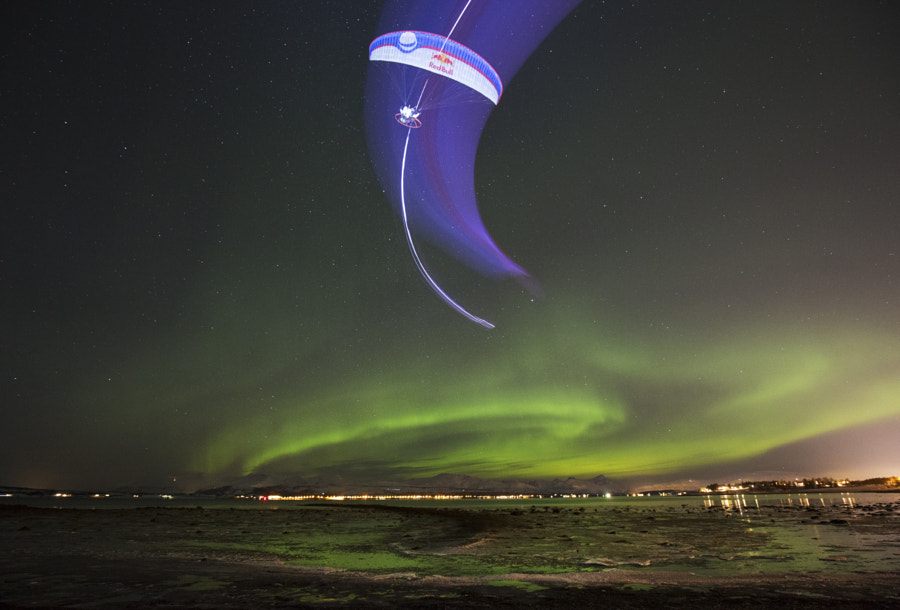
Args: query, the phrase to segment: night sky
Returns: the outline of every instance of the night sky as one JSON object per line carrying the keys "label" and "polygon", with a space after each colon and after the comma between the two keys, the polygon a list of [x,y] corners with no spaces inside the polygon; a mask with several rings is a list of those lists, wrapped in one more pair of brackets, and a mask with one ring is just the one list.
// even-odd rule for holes
{"label": "night sky", "polygon": [[363,117],[368,45],[376,34],[381,2],[94,2],[4,3],[0,49],[0,346],[0,484],[38,487],[158,485],[177,479],[210,485],[252,473],[376,479],[428,476],[445,472],[500,478],[607,477],[641,482],[778,473],[861,477],[900,473],[900,184],[900,3],[886,2],[585,2],[563,20],[510,82],[483,132],[476,164],[476,187],[483,220],[500,248],[541,282],[542,298],[513,282],[485,279],[437,250],[423,247],[435,278],[468,308],[497,325],[489,331],[452,312],[422,281],[410,257],[400,224],[371,167]]}

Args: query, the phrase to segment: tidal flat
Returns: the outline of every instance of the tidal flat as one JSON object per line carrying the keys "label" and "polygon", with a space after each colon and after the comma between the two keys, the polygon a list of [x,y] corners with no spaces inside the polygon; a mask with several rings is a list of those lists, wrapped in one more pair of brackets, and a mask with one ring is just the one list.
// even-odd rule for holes
{"label": "tidal flat", "polygon": [[704,605],[713,608],[756,607],[900,607],[900,495],[864,494],[848,503],[813,497],[761,502],[748,495],[741,504],[696,498],[628,501],[570,500],[416,503],[362,502],[246,503],[239,507],[211,502],[195,507],[82,508],[0,504],[0,607],[138,608],[351,607],[568,607],[601,605],[619,607]]}

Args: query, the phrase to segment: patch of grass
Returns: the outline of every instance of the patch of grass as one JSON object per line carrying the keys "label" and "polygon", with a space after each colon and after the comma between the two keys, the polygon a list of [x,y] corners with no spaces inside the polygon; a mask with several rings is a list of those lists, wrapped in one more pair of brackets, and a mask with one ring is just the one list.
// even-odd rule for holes
{"label": "patch of grass", "polygon": [[292,562],[306,566],[326,567],[354,571],[365,571],[372,572],[389,571],[419,567],[419,561],[399,556],[389,552],[366,552],[333,550],[326,553],[321,553],[313,557],[308,556]]}
{"label": "patch of grass", "polygon": [[488,581],[487,584],[493,586],[501,586],[508,587],[510,586],[518,588],[530,593],[547,589],[548,588],[535,583],[513,580],[495,580],[493,581]]}

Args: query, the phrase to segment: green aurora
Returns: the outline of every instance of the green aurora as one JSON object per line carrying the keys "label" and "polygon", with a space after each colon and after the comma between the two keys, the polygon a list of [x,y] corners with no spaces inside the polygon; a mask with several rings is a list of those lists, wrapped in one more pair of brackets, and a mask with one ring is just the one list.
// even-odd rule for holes
{"label": "green aurora", "polygon": [[[704,345],[687,355],[676,346],[652,345],[636,349],[624,337],[587,336],[573,323],[567,340],[550,347],[541,341],[518,346],[510,342],[467,363],[431,356],[425,365],[414,361],[393,363],[403,374],[356,372],[348,384],[274,398],[265,414],[240,419],[205,443],[192,466],[199,471],[221,471],[238,466],[242,474],[271,471],[304,472],[328,467],[351,472],[365,465],[389,464],[400,473],[424,476],[456,471],[488,477],[614,476],[663,474],[752,457],[784,444],[900,415],[900,381],[895,373],[900,366],[895,339],[847,332],[822,340],[823,333],[749,333],[729,339],[726,345]],[[248,446],[246,438],[265,439]]]}
{"label": "green aurora", "polygon": [[[335,472],[367,477],[427,476],[444,472],[461,472],[477,476],[530,478],[665,475],[744,460],[781,446],[852,427],[896,418],[900,412],[900,352],[897,339],[856,321],[837,324],[833,316],[807,311],[802,323],[791,310],[757,328],[746,322],[732,333],[725,328],[734,318],[716,324],[697,324],[688,311],[669,311],[667,327],[628,328],[623,320],[598,321],[583,308],[584,299],[550,299],[507,315],[502,333],[486,333],[460,322],[448,332],[419,323],[414,333],[434,340],[411,343],[384,326],[371,331],[364,345],[336,344],[326,338],[339,335],[357,304],[342,305],[348,318],[339,315],[313,339],[301,332],[274,333],[273,328],[290,328],[290,321],[226,309],[220,318],[192,334],[157,342],[158,351],[117,366],[111,380],[84,385],[75,401],[111,434],[126,421],[138,444],[157,445],[173,453],[173,473],[206,473],[227,479],[256,472],[319,475]],[[188,299],[198,310],[189,317],[206,315],[207,294]],[[153,440],[154,420],[164,420],[171,436]],[[553,331],[540,331],[540,323],[550,319]],[[276,306],[278,293],[261,300]],[[114,416],[121,403],[134,406]],[[245,301],[259,308],[259,297]],[[246,326],[246,319],[267,320]]]}

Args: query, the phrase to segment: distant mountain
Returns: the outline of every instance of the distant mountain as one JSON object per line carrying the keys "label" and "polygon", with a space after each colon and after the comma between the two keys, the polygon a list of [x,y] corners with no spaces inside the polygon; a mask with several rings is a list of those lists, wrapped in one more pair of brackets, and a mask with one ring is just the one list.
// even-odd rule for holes
{"label": "distant mountain", "polygon": [[231,484],[196,491],[196,495],[230,496],[243,494],[262,495],[344,495],[371,494],[410,495],[457,494],[502,495],[602,494],[622,491],[619,485],[601,475],[590,479],[577,479],[573,477],[552,480],[486,479],[459,474],[442,473],[433,477],[371,482],[351,481],[338,477],[324,479],[314,478],[288,477],[280,478],[257,474],[235,480]]}
{"label": "distant mountain", "polygon": [[602,475],[586,480],[570,477],[566,479],[555,479],[551,481],[536,479],[525,480],[515,479],[482,479],[466,475],[444,473],[428,478],[410,479],[397,484],[403,489],[414,490],[420,493],[438,493],[449,491],[456,493],[525,494],[563,494],[578,493],[599,494],[616,491],[614,483]]}

